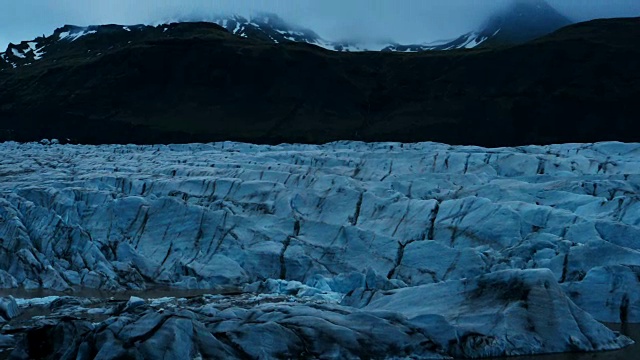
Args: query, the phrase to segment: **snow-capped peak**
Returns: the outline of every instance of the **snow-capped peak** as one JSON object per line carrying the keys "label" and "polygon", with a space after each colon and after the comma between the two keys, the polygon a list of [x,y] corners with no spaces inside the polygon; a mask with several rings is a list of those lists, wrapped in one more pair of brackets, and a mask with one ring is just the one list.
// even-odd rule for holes
{"label": "snow-capped peak", "polygon": [[[301,42],[315,45],[329,50],[343,52],[374,51],[399,52],[414,52],[440,50],[471,49],[480,46],[506,45],[522,43],[551,32],[571,22],[542,0],[513,0],[510,6],[490,17],[480,29],[463,34],[454,39],[413,44],[402,44],[392,41],[365,42],[357,41],[335,41],[326,39],[309,29],[293,25],[276,15],[269,13],[261,13],[247,17],[239,15],[219,16],[209,20],[237,36],[274,43]],[[169,37],[178,24],[162,24],[157,26],[137,25],[133,26],[107,25],[82,27],[67,25],[55,30],[52,36],[44,36],[15,45],[11,43],[5,52],[0,53],[0,71],[31,64],[51,54],[63,54],[83,52],[98,56],[107,48],[128,44],[137,39],[160,36]],[[83,46],[74,45],[82,39]]]}

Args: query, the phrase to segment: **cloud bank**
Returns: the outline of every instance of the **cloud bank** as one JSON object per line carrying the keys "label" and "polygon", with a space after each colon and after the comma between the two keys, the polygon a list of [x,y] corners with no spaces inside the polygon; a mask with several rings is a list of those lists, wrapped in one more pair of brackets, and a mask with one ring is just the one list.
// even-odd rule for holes
{"label": "cloud bank", "polygon": [[[413,43],[452,38],[478,27],[492,13],[507,5],[510,0],[275,0],[115,0],[96,1],[76,0],[12,0],[0,2],[0,49],[4,49],[9,42],[17,42],[52,33],[54,29],[65,24],[86,25],[115,23],[120,24],[152,24],[180,20],[205,20],[219,14],[237,14],[248,16],[257,12],[274,12],[290,23],[310,28],[328,40],[359,39],[365,40],[390,39],[403,43]],[[640,16],[640,0],[548,0],[551,5],[573,20],[582,21],[595,18]]]}

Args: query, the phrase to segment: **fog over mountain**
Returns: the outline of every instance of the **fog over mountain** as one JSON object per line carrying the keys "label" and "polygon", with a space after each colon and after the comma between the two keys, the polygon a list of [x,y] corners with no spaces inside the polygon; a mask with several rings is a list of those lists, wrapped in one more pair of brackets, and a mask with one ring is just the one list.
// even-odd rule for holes
{"label": "fog over mountain", "polygon": [[[101,2],[90,2],[79,0],[20,0],[0,2],[0,48],[4,49],[9,42],[15,43],[41,35],[52,33],[54,29],[64,24],[89,25],[114,23],[123,24],[153,24],[172,21],[206,20],[222,13],[235,13],[246,16],[263,11],[276,13],[289,22],[312,29],[324,38],[332,40],[358,40],[362,41],[393,40],[400,43],[413,43],[453,38],[463,33],[477,28],[493,13],[510,4],[513,0],[493,0],[489,1],[471,0],[405,0],[400,3],[390,0],[294,0],[255,0],[251,1],[225,0],[210,1],[204,0],[181,1],[177,0],[112,0]],[[633,0],[548,0],[549,4],[574,21],[581,21],[595,18],[640,16],[640,2]]]}

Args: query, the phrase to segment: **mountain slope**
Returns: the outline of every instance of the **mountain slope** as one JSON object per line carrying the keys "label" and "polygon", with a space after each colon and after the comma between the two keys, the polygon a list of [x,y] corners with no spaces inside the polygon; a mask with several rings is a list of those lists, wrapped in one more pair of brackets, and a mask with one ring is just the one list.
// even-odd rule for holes
{"label": "mountain slope", "polygon": [[[233,36],[214,23],[181,23],[166,31],[161,28],[143,28],[135,39],[101,48],[100,52],[86,50],[101,43],[100,36],[86,35],[73,40],[74,51],[62,51],[21,68],[0,70],[0,140],[35,140],[52,137],[87,143],[122,142],[140,143],[233,140],[262,143],[285,142],[322,142],[344,139],[375,141],[432,141],[493,146],[561,142],[587,142],[603,140],[640,141],[640,110],[632,105],[640,98],[640,52],[635,41],[640,37],[639,18],[599,20],[573,25],[533,42],[514,47],[403,54],[376,52],[354,53],[331,52],[312,45],[289,42],[281,44]],[[127,31],[114,30],[114,37]]]}

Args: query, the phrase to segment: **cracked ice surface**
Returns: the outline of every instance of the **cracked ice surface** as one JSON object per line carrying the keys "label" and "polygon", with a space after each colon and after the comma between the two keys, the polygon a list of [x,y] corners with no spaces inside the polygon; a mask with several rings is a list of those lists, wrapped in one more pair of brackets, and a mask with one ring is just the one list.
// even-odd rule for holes
{"label": "cracked ice surface", "polygon": [[[527,328],[526,320],[498,323],[493,330],[523,328],[523,338],[508,341],[492,332],[495,341],[474,353],[459,348],[435,351],[452,355],[519,353],[614,348],[620,345],[592,320],[640,322],[640,207],[637,196],[640,185],[640,145],[619,143],[573,144],[490,149],[429,143],[409,144],[340,142],[320,146],[306,145],[262,146],[228,142],[224,143],[159,146],[88,146],[3,143],[0,147],[0,286],[63,290],[78,286],[108,290],[143,289],[151,283],[186,288],[235,288],[251,292],[286,293],[291,281],[294,294],[320,297],[333,307],[342,295],[352,311],[394,311],[404,320],[416,317],[388,304],[408,303],[415,296],[437,302],[439,298],[420,295],[423,291],[450,291],[495,315],[507,312],[502,307],[479,305],[489,301],[464,284],[489,279],[490,286],[515,286],[516,297],[500,298],[510,304],[535,302],[526,309],[511,309],[524,319],[534,315],[541,304],[569,301],[559,317],[578,318],[572,328],[557,324],[546,327],[572,334],[565,342],[546,342],[539,327]],[[425,305],[426,312],[440,316],[437,321],[475,334],[481,330],[468,325],[477,320],[466,317],[460,325],[435,305]],[[325,310],[305,310],[320,318],[330,316]],[[392,291],[387,297],[401,300],[385,301],[378,292]],[[548,289],[544,296],[534,290],[543,285]]]}

